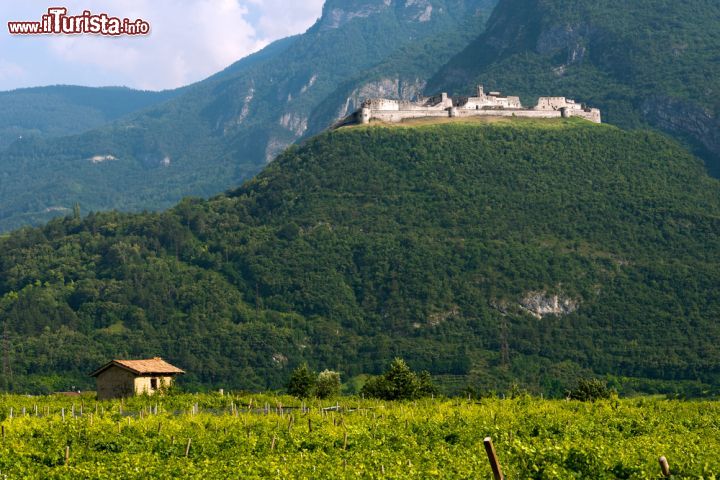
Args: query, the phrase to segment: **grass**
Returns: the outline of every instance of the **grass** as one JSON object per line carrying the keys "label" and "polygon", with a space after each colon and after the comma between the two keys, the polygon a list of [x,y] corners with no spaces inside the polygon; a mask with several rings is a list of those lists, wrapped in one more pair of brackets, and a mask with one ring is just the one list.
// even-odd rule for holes
{"label": "grass", "polygon": [[349,129],[378,128],[376,127],[395,128],[399,128],[418,127],[440,125],[467,125],[471,126],[482,125],[505,126],[524,126],[536,128],[554,129],[578,127],[614,128],[607,124],[597,124],[581,118],[575,118],[541,119],[521,117],[484,117],[455,118],[445,117],[431,117],[412,119],[406,119],[399,123],[391,123],[374,120],[368,125],[353,125],[341,127],[342,130]]}

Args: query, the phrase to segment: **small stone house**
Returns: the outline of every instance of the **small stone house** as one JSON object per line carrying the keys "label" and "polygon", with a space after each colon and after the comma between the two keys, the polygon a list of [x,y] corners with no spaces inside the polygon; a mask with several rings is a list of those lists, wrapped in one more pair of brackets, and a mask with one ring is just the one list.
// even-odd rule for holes
{"label": "small stone house", "polygon": [[126,397],[144,394],[152,395],[171,386],[176,376],[185,372],[158,357],[142,360],[112,360],[89,375],[96,378],[97,400]]}

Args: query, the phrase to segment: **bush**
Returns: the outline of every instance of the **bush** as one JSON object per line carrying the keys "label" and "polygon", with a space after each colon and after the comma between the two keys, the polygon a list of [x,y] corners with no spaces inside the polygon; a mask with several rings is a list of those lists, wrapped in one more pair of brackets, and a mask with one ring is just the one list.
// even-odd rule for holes
{"label": "bush", "polygon": [[391,364],[388,370],[381,376],[370,378],[360,391],[364,396],[389,400],[410,400],[432,395],[437,393],[437,388],[433,385],[429,372],[423,372],[419,375],[415,374],[402,359],[396,358]]}
{"label": "bush", "polygon": [[573,389],[566,392],[566,397],[573,400],[586,401],[594,401],[600,399],[610,399],[612,392],[607,386],[606,382],[599,379],[579,379],[576,387]]}
{"label": "bush", "polygon": [[340,374],[337,372],[329,370],[325,370],[318,375],[315,386],[315,395],[321,399],[331,398],[338,395],[341,387]]}

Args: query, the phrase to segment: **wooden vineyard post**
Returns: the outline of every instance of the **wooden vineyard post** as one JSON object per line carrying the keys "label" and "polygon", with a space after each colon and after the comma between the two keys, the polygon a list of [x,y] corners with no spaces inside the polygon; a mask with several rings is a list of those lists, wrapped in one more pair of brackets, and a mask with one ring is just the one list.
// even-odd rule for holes
{"label": "wooden vineyard post", "polygon": [[70,456],[70,447],[68,446],[66,446],[65,451],[65,465],[67,465],[69,464]]}
{"label": "wooden vineyard post", "polygon": [[271,446],[271,451],[274,451],[276,443],[276,437],[277,436],[273,435]]}
{"label": "wooden vineyard post", "polygon": [[2,430],[2,441],[5,442],[6,434],[6,430],[4,425],[3,424],[1,428]]}
{"label": "wooden vineyard post", "polygon": [[493,474],[494,480],[504,480],[500,464],[498,460],[497,456],[491,437],[486,437],[484,440],[484,444],[485,448],[491,467]]}
{"label": "wooden vineyard post", "polygon": [[665,456],[660,456],[659,461],[660,465],[663,476],[669,478],[670,476],[670,468],[667,460]]}
{"label": "wooden vineyard post", "polygon": [[348,440],[348,434],[346,431],[344,434],[344,441],[343,450],[347,450]]}
{"label": "wooden vineyard post", "polygon": [[185,451],[185,457],[188,457],[190,451],[192,438],[188,438],[188,440]]}

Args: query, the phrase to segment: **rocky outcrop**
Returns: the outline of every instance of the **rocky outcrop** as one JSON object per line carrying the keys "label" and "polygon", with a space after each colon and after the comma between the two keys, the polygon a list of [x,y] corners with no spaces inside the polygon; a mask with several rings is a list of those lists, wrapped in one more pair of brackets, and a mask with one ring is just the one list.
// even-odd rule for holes
{"label": "rocky outcrop", "polygon": [[404,20],[409,21],[423,23],[431,21],[436,10],[430,0],[337,0],[326,3],[319,25],[320,30],[330,30],[339,28],[352,20],[366,18],[393,8],[398,16]]}
{"label": "rocky outcrop", "polygon": [[89,159],[91,163],[96,164],[118,160],[115,156],[108,154],[104,155],[96,155],[92,157]]}
{"label": "rocky outcrop", "polygon": [[265,151],[265,162],[269,163],[273,160],[289,146],[292,142],[278,138],[272,137],[268,142]]}
{"label": "rocky outcrop", "polygon": [[437,326],[450,319],[459,316],[460,312],[459,306],[455,305],[451,309],[444,311],[435,313],[429,315],[427,321],[427,325],[433,327]]}
{"label": "rocky outcrop", "polygon": [[542,31],[537,40],[535,50],[542,55],[550,55],[565,50],[569,53],[565,65],[569,65],[582,63],[586,53],[585,41],[592,33],[588,26],[580,24],[581,25],[560,25],[552,27]]}
{"label": "rocky outcrop", "polygon": [[328,2],[325,5],[322,17],[319,23],[320,30],[326,30],[337,29],[354,19],[359,18],[366,18],[370,16],[381,12],[389,8],[391,4],[391,0],[352,0],[342,2],[338,1]]}
{"label": "rocky outcrop", "polygon": [[308,127],[308,119],[306,116],[300,115],[296,113],[286,113],[281,116],[279,123],[280,125],[293,133],[296,137],[300,137],[304,134]]}
{"label": "rocky outcrop", "polygon": [[399,77],[388,77],[366,83],[353,91],[340,108],[336,117],[336,121],[344,118],[351,113],[359,109],[364,101],[371,98],[383,98],[412,101],[421,97],[426,84],[426,82],[418,78],[412,79],[403,79]]}
{"label": "rocky outcrop", "polygon": [[720,163],[720,120],[709,110],[688,101],[664,96],[655,96],[645,99],[641,108],[644,118],[651,124],[669,133],[690,138],[708,150],[715,157],[717,165],[711,165],[717,170]]}
{"label": "rocky outcrop", "polygon": [[404,6],[408,11],[408,15],[411,20],[419,22],[427,22],[431,20],[433,12],[433,7],[428,0],[405,0]]}
{"label": "rocky outcrop", "polygon": [[577,310],[579,306],[579,302],[570,298],[556,294],[552,295],[544,291],[529,292],[521,299],[519,304],[520,308],[539,319],[551,315],[555,315],[560,316],[569,314]]}

